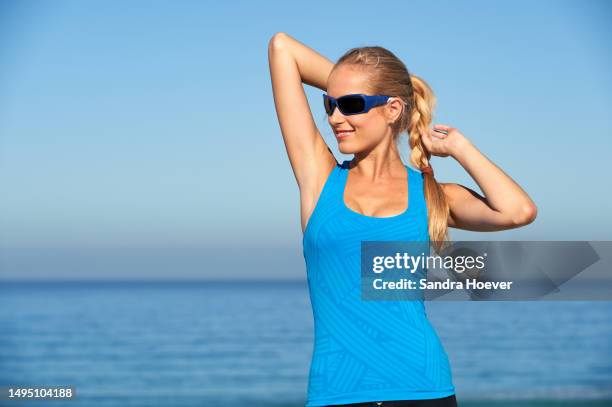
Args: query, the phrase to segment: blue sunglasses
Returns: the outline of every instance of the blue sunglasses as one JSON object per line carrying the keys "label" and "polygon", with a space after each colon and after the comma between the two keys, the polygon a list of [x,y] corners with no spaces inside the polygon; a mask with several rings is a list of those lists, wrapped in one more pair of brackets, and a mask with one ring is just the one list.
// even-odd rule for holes
{"label": "blue sunglasses", "polygon": [[325,110],[328,116],[332,115],[336,106],[343,115],[352,115],[366,113],[372,108],[378,106],[386,104],[391,97],[386,95],[376,95],[372,96],[363,94],[350,94],[342,96],[336,99],[324,93],[323,96]]}

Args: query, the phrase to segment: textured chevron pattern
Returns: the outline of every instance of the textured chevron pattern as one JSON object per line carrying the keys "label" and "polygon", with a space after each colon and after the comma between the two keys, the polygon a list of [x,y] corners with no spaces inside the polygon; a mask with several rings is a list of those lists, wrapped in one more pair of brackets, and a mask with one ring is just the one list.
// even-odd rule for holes
{"label": "textured chevron pattern", "polygon": [[425,399],[445,397],[455,393],[448,357],[437,335],[427,318],[423,301],[361,301],[360,258],[361,241],[368,240],[390,241],[395,240],[423,241],[429,239],[427,231],[427,210],[423,192],[423,181],[420,173],[407,166],[408,176],[409,206],[406,211],[393,217],[381,218],[362,215],[347,207],[343,199],[350,161],[343,161],[330,173],[307,225],[303,239],[303,252],[306,264],[309,292],[313,313],[315,338],[309,377],[307,407],[321,406],[371,401]]}

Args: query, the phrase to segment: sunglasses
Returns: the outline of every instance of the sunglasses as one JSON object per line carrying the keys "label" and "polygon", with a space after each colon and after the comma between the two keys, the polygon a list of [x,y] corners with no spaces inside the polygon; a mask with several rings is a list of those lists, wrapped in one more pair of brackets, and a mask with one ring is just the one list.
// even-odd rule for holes
{"label": "sunglasses", "polygon": [[336,106],[343,115],[352,115],[366,113],[372,108],[378,106],[386,104],[391,97],[384,95],[373,95],[373,96],[362,94],[350,94],[342,96],[336,99],[323,93],[323,97],[325,110],[328,116],[332,115]]}

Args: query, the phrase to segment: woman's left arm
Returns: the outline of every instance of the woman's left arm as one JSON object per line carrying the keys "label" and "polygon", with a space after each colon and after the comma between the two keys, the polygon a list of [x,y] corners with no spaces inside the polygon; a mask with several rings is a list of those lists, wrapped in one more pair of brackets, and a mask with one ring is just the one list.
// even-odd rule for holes
{"label": "woman's left arm", "polygon": [[496,231],[515,228],[526,225],[534,221],[537,215],[537,208],[535,204],[523,189],[498,167],[480,152],[476,147],[455,128],[443,125],[437,125],[433,128],[445,130],[449,134],[442,134],[431,129],[428,135],[422,139],[426,147],[432,154],[445,157],[449,155],[456,159],[475,181],[484,193],[484,197],[467,187],[454,183],[440,183],[449,202],[450,212],[447,226],[474,231]]}

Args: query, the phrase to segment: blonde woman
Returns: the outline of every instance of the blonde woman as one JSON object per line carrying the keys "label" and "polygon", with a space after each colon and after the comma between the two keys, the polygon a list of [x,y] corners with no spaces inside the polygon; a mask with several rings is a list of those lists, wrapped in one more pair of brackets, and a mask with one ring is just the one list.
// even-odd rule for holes
{"label": "blonde woman", "polygon": [[[448,239],[448,227],[477,231],[498,231],[530,224],[536,218],[536,206],[524,190],[477,149],[456,127],[438,124],[430,128],[435,100],[434,94],[424,80],[409,72],[403,62],[384,47],[370,46],[349,49],[335,64],[288,34],[279,32],[270,39],[268,55],[275,107],[289,160],[300,191],[303,246],[315,331],[306,407],[325,406],[456,406],[455,390],[447,354],[426,315],[423,301],[360,301],[360,242],[366,240],[428,241],[437,248]],[[353,155],[353,159],[338,163],[315,124],[303,87],[303,82],[323,90],[322,104],[341,153]],[[438,184],[429,160],[432,155],[455,158],[484,192],[484,197],[458,183]],[[398,148],[398,140],[403,131],[408,133],[411,163],[418,171],[402,163]]]}

